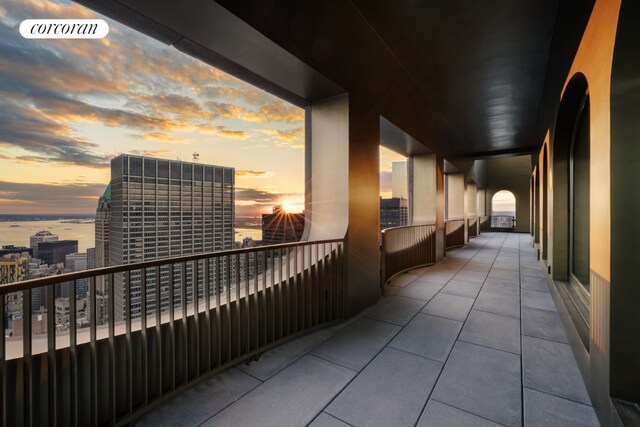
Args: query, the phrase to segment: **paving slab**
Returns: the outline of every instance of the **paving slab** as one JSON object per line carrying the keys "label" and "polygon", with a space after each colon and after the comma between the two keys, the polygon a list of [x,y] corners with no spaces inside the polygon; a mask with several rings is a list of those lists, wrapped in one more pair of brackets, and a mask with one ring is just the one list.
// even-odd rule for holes
{"label": "paving slab", "polygon": [[475,299],[461,296],[442,293],[438,293],[423,309],[421,312],[454,320],[463,321],[467,318]]}
{"label": "paving slab", "polygon": [[386,348],[343,390],[328,407],[326,412],[352,425],[382,426],[380,427],[414,425],[417,421],[442,368],[441,363],[391,348]]}
{"label": "paving slab", "polygon": [[435,360],[444,362],[449,354],[463,325],[462,322],[424,314],[419,314],[390,342],[389,346],[411,353]]}
{"label": "paving slab", "polygon": [[520,354],[520,320],[517,318],[491,313],[472,310],[461,332],[459,340],[517,354]]}

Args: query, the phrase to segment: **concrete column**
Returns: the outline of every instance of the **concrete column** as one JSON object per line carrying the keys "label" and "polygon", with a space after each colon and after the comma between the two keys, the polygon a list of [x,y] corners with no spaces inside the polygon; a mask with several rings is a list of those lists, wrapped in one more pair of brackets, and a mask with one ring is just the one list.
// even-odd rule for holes
{"label": "concrete column", "polygon": [[354,102],[346,95],[314,103],[309,110],[307,150],[307,192],[306,209],[308,222],[305,237],[311,240],[335,238],[346,238],[345,254],[346,258],[346,315],[350,316],[376,302],[380,295],[379,214],[379,116],[370,113],[369,109]]}

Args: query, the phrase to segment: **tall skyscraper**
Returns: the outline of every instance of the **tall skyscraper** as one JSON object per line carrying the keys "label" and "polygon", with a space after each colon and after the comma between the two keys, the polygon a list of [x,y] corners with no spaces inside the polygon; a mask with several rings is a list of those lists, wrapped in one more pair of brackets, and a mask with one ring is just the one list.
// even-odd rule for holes
{"label": "tall skyscraper", "polygon": [[396,198],[384,199],[380,198],[380,226],[381,230],[387,228],[408,225],[408,203],[406,199],[402,198]]}
{"label": "tall skyscraper", "polygon": [[[175,256],[232,249],[235,234],[234,181],[234,169],[225,167],[128,155],[121,155],[111,160],[111,218],[109,230],[109,259],[111,266]],[[132,318],[140,316],[141,280],[140,273],[135,271],[131,273],[130,285],[126,286],[124,275],[120,274],[115,275],[114,287],[116,320],[126,319],[126,300],[129,287]],[[151,270],[146,274],[148,310],[155,310],[155,275]],[[160,272],[161,285],[168,282],[169,269],[163,268]],[[189,296],[191,291],[190,263],[186,273]],[[168,296],[163,295],[161,305],[169,305]],[[180,273],[178,266],[173,270],[179,282]]]}
{"label": "tall skyscraper", "polygon": [[58,236],[48,231],[44,230],[43,231],[39,231],[30,237],[30,246],[33,250],[33,257],[38,257],[39,256],[37,252],[38,246],[39,243],[48,242],[58,241]]}
{"label": "tall skyscraper", "polygon": [[392,162],[392,198],[403,198],[408,199],[408,186],[407,165],[407,161],[400,162]]}
{"label": "tall skyscraper", "polygon": [[304,231],[304,214],[300,213],[288,213],[279,205],[273,206],[273,214],[262,214],[262,237],[264,245],[277,244],[291,242],[296,242],[300,240]]}
{"label": "tall skyscraper", "polygon": [[[111,217],[111,183],[106,188],[103,194],[99,199],[96,211],[95,226],[95,268],[106,267],[110,265],[109,258],[109,232]],[[106,294],[107,290],[106,286],[107,280],[103,275],[96,278],[96,291],[102,294]]]}

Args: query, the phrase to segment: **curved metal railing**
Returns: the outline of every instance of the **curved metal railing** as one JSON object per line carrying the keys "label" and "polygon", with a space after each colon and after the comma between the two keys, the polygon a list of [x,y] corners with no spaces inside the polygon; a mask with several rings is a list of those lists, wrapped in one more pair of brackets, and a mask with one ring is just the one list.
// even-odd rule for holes
{"label": "curved metal railing", "polygon": [[451,220],[445,221],[445,249],[447,250],[455,248],[465,246],[465,222],[464,218],[459,220]]}
{"label": "curved metal railing", "polygon": [[413,268],[434,264],[436,260],[436,226],[432,224],[427,225],[417,225],[389,228],[382,231],[381,269],[381,285],[384,286],[391,278],[400,273]]}
{"label": "curved metal railing", "polygon": [[[0,286],[0,297],[22,302],[22,314],[9,319],[6,304],[0,304],[0,319],[4,333],[0,335],[0,403],[2,407],[2,425],[125,425],[151,408],[199,380],[256,355],[286,340],[318,327],[342,319],[344,315],[343,294],[344,240],[323,240],[275,245],[177,257],[96,269],[24,281]],[[38,292],[46,305],[34,311],[31,298]],[[77,299],[79,283],[87,283],[87,300]],[[102,295],[96,286],[97,282],[107,290]]]}

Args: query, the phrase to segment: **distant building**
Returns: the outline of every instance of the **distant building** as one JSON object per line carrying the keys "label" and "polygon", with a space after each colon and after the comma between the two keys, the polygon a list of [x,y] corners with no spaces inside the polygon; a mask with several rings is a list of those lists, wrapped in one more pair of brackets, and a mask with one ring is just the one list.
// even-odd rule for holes
{"label": "distant building", "polygon": [[33,257],[39,257],[37,252],[39,243],[48,242],[53,242],[59,240],[58,236],[48,231],[44,230],[42,231],[38,231],[37,233],[30,237],[30,246],[33,250]]}
{"label": "distant building", "polygon": [[392,162],[392,198],[401,198],[408,199],[408,183],[407,160],[402,162]]}
{"label": "distant building", "polygon": [[380,198],[380,226],[381,230],[387,228],[408,225],[408,201],[404,198],[394,198],[386,199]]}
{"label": "distant building", "polygon": [[58,240],[56,241],[51,241],[41,242],[37,244],[37,257],[42,260],[46,265],[64,263],[66,255],[78,252],[78,240]]}
{"label": "distant building", "polygon": [[[121,155],[111,160],[111,180],[110,189],[111,211],[108,240],[110,265],[119,265],[191,254],[228,250],[233,248],[235,233],[235,219],[234,190],[235,172],[234,168],[129,155]],[[126,302],[129,297],[132,317],[140,317],[141,295],[141,281],[140,272],[132,271],[128,285],[123,274],[116,274],[114,278],[114,303],[116,320],[125,319]],[[146,278],[148,302],[147,308],[152,313],[155,309],[155,294],[156,282],[155,271],[149,271]],[[191,299],[192,285],[191,263],[187,263],[186,269],[187,283],[187,298]],[[169,269],[164,267],[160,269],[161,286],[169,285]],[[169,301],[166,297],[161,303],[163,307],[169,307]],[[181,277],[179,266],[173,270],[176,277]]]}
{"label": "distant building", "polygon": [[[111,218],[111,183],[106,188],[103,194],[99,199],[96,211],[95,226],[95,268],[106,267],[110,265],[109,256],[109,233]],[[101,293],[106,294],[108,290],[106,284],[106,277],[99,275],[96,279],[96,290]]]}
{"label": "distant building", "polygon": [[87,269],[92,269],[96,268],[96,261],[95,248],[87,248],[86,254],[87,256]]}
{"label": "distant building", "polygon": [[0,257],[0,285],[12,283],[25,280],[29,277],[29,256],[26,254],[7,254]]}
{"label": "distant building", "polygon": [[282,206],[277,205],[273,207],[273,214],[262,214],[262,243],[266,245],[300,241],[305,228],[304,214],[300,213],[286,213]]}
{"label": "distant building", "polygon": [[28,253],[29,256],[33,257],[33,248],[29,247],[22,246],[8,245],[3,245],[1,249],[0,250],[0,257],[10,254],[19,254]]}
{"label": "distant building", "polygon": [[[87,270],[87,253],[73,253],[65,255],[65,268],[71,272],[75,272]],[[81,279],[76,281],[76,298],[87,298],[87,279]],[[68,292],[66,296],[63,292],[64,297],[69,297]]]}

